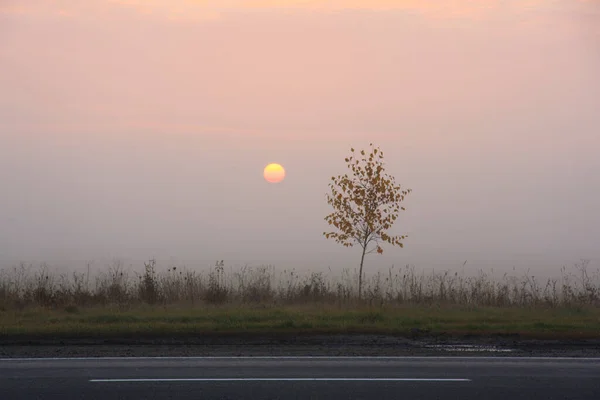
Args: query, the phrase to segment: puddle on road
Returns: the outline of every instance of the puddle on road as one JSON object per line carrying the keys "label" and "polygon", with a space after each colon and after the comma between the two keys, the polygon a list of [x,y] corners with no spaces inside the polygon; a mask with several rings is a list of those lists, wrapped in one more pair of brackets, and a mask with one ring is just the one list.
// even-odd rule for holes
{"label": "puddle on road", "polygon": [[459,352],[514,352],[514,349],[503,348],[499,348],[494,346],[472,345],[426,345],[425,347],[444,351]]}

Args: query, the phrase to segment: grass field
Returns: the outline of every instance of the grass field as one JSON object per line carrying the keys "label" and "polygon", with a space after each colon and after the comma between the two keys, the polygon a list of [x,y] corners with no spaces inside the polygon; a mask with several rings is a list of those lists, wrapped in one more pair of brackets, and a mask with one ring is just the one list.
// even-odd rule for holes
{"label": "grass field", "polygon": [[357,299],[356,278],[348,270],[339,279],[320,273],[301,275],[293,271],[276,271],[273,267],[247,268],[237,271],[227,271],[221,263],[204,272],[172,268],[156,273],[154,262],[148,262],[140,274],[126,270],[118,263],[92,279],[89,273],[75,273],[70,276],[52,274],[45,265],[35,270],[22,266],[0,271],[0,336],[32,335],[52,337],[63,336],[114,336],[147,335],[170,336],[207,334],[377,333],[402,335],[425,334],[473,335],[517,334],[522,337],[575,338],[600,338],[600,273],[588,271],[586,261],[564,270],[559,278],[538,282],[534,276],[505,276],[496,280],[483,271],[473,277],[447,272],[424,274],[409,266],[370,276],[365,280],[364,297]]}
{"label": "grass field", "polygon": [[[146,263],[141,273],[126,269],[118,262],[93,275],[89,271],[55,275],[48,266],[42,265],[37,269],[26,265],[0,270],[0,310],[24,309],[34,307],[57,309],[73,306],[81,307],[106,307],[116,305],[125,308],[141,304],[158,305],[186,304],[192,307],[202,305],[254,305],[283,306],[308,304],[357,305],[357,273],[345,269],[340,277],[322,272],[302,273],[292,270],[278,270],[272,267],[243,268],[239,270],[227,270],[223,264],[218,264],[212,269],[201,271],[173,267],[157,272],[155,262]],[[362,305],[454,305],[488,307],[579,307],[600,304],[600,270],[590,271],[586,260],[569,268],[563,268],[559,277],[542,281],[528,273],[510,275],[506,274],[499,278],[483,270],[471,276],[449,271],[425,273],[412,266],[390,268],[387,272],[367,275],[364,280]]]}
{"label": "grass field", "polygon": [[534,309],[485,307],[479,308],[407,306],[408,307],[344,309],[326,306],[320,307],[315,306],[272,308],[213,307],[205,308],[140,306],[126,311],[103,308],[55,310],[39,309],[0,312],[0,337],[23,335],[54,338],[59,337],[129,337],[137,335],[145,336],[174,337],[193,335],[260,334],[272,335],[290,333],[301,334],[370,333],[410,336],[417,334],[438,335],[518,335],[522,338],[600,338],[600,308],[564,309],[560,308]]}

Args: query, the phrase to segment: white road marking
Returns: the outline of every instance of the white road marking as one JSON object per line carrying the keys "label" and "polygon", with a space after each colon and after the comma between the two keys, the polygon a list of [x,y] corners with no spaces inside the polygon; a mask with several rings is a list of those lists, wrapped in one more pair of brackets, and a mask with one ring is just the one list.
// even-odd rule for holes
{"label": "white road marking", "polygon": [[470,379],[458,378],[371,378],[150,378],[128,379],[125,378],[121,379],[90,379],[89,382],[99,383],[134,382],[243,382],[280,381],[290,381],[294,382],[301,381],[348,381],[361,382],[365,381],[378,382],[422,381],[427,382],[470,382]]}
{"label": "white road marking", "polygon": [[540,360],[555,361],[559,360],[588,361],[600,361],[600,357],[558,357],[548,356],[544,357],[540,356],[535,357],[523,356],[445,356],[138,356],[125,356],[123,357],[48,357],[18,358],[0,358],[0,362],[15,361],[89,361],[118,360],[123,361],[132,360],[492,360],[496,361],[507,360],[511,361],[518,360]]}

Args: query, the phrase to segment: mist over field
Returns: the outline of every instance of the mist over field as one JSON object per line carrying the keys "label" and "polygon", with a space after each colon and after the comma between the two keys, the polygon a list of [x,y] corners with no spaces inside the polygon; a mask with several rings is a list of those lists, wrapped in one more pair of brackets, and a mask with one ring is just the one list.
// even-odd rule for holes
{"label": "mist over field", "polygon": [[[90,260],[96,272],[119,260],[141,271],[144,260],[155,258],[162,269],[174,265],[208,269],[221,259],[229,267],[272,265],[279,269],[340,271],[358,266],[360,252],[323,239],[324,217],[331,211],[324,198],[331,176],[346,172],[344,160],[351,147],[366,148],[371,141],[384,151],[387,169],[403,187],[413,189],[393,233],[408,234],[404,249],[386,247],[384,254],[367,257],[366,273],[411,264],[422,270],[508,271],[546,276],[588,258],[592,270],[600,267],[598,198],[600,193],[600,3],[596,1],[488,1],[484,7],[465,0],[446,7],[432,1],[349,1],[275,2],[100,1],[7,1],[0,3],[0,268],[45,262],[56,268],[84,270]],[[281,184],[269,184],[262,178],[263,167],[272,162],[283,164],[288,175]]]}

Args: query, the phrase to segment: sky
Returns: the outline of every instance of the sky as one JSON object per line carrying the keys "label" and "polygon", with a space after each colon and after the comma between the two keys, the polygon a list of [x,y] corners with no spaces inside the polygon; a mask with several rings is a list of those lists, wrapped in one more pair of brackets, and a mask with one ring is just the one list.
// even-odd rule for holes
{"label": "sky", "polygon": [[[230,266],[270,264],[282,269],[355,268],[359,260],[359,249],[347,249],[322,237],[329,208],[324,199],[331,176],[343,173],[350,147],[365,148],[371,141],[385,152],[387,170],[402,186],[413,190],[392,233],[408,234],[404,249],[386,248],[383,255],[371,255],[367,264],[374,269],[410,263],[420,268],[451,269],[467,262],[472,268],[527,269],[541,273],[586,259],[600,267],[600,214],[597,209],[600,181],[600,0],[443,1],[417,0],[85,0],[0,0],[0,265],[47,261],[54,265],[83,265],[85,260],[129,260],[137,266],[144,259],[209,266],[222,259]],[[286,167],[286,179],[278,185],[263,180],[263,168],[273,161]]]}

